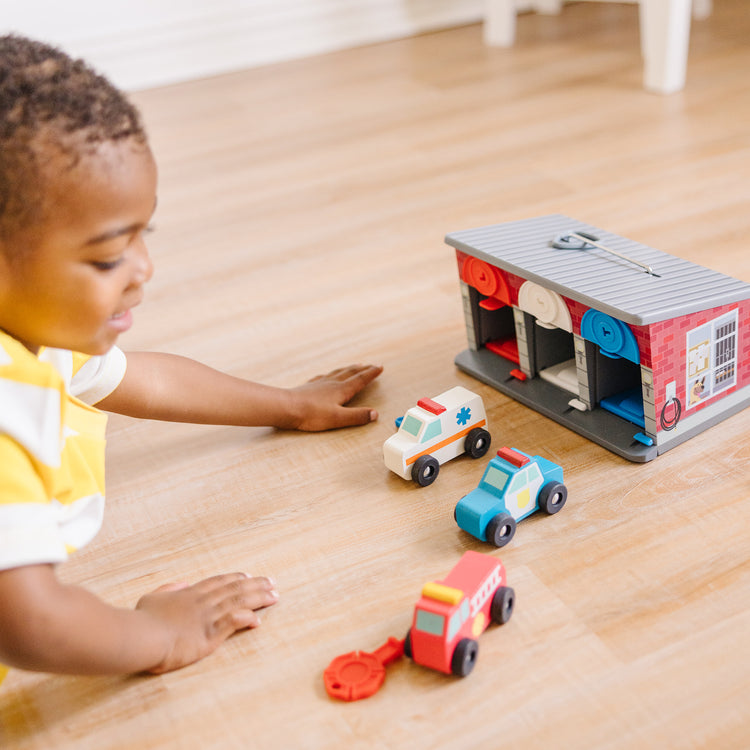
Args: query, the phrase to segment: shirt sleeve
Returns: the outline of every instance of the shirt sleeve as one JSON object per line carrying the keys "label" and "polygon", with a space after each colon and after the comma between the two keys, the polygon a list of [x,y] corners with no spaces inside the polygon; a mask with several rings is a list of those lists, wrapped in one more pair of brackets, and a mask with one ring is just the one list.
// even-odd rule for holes
{"label": "shirt sleeve", "polygon": [[0,458],[3,468],[0,478],[0,570],[30,564],[63,562],[68,556],[66,546],[59,529],[59,520],[56,516],[56,510],[48,501],[41,477],[28,452],[11,438],[0,434]]}
{"label": "shirt sleeve", "polygon": [[94,405],[114,391],[123,379],[127,366],[127,362],[124,352],[114,345],[105,355],[88,357],[81,355],[74,354],[73,363],[73,373],[70,385],[71,394],[89,405]]}

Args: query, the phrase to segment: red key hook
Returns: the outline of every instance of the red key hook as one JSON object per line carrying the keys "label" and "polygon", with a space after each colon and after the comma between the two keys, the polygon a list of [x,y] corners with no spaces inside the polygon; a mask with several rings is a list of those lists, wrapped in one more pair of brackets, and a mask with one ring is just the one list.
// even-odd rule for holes
{"label": "red key hook", "polygon": [[327,692],[331,697],[346,701],[353,701],[369,697],[378,691],[385,679],[386,666],[400,658],[404,653],[404,640],[390,636],[387,642],[373,652],[354,651],[335,657],[324,672],[324,681]]}

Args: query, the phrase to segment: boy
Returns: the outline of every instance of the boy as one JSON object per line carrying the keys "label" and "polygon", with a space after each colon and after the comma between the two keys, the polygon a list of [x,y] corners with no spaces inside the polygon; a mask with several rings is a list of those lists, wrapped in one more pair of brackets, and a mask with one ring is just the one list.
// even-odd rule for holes
{"label": "boy", "polygon": [[59,582],[53,567],[96,535],[104,506],[103,438],[106,418],[98,408],[137,417],[216,424],[265,425],[289,429],[318,430],[368,423],[378,417],[370,408],[349,408],[344,405],[382,372],[380,367],[358,365],[338,370],[293,389],[278,389],[234,378],[182,357],[150,353],[123,354],[114,343],[132,325],[132,309],[140,303],[153,269],[143,240],[156,204],[156,168],[139,115],[121,93],[83,64],[48,46],[17,36],[0,37],[0,663],[30,670],[82,674],[166,672],[205,657],[235,631],[260,624],[256,610],[272,605],[279,598],[270,579],[235,573],[219,575],[192,585],[168,585],[141,598],[134,610],[113,608],[84,590]]}

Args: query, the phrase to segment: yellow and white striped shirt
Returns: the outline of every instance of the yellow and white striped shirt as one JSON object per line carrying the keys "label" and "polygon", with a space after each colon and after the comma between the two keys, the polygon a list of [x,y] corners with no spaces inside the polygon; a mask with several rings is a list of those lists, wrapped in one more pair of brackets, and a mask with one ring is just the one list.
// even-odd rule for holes
{"label": "yellow and white striped shirt", "polygon": [[[114,346],[106,355],[94,357],[57,349],[43,349],[37,357],[10,336],[0,331],[0,570],[32,564],[62,562],[75,550],[89,542],[100,529],[104,505],[104,457],[106,414],[92,406],[113,391],[124,377],[126,362],[123,352]],[[4,675],[0,665],[0,682]]]}

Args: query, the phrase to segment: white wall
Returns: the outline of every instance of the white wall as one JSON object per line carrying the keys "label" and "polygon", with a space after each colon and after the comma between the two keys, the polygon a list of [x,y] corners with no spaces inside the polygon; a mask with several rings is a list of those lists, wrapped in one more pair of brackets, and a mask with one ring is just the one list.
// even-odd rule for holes
{"label": "white wall", "polygon": [[153,87],[179,81],[411,35],[421,32],[479,21],[483,17],[484,0],[0,0],[0,33],[13,31],[57,44],[74,56],[81,56],[123,88],[131,90]]}

